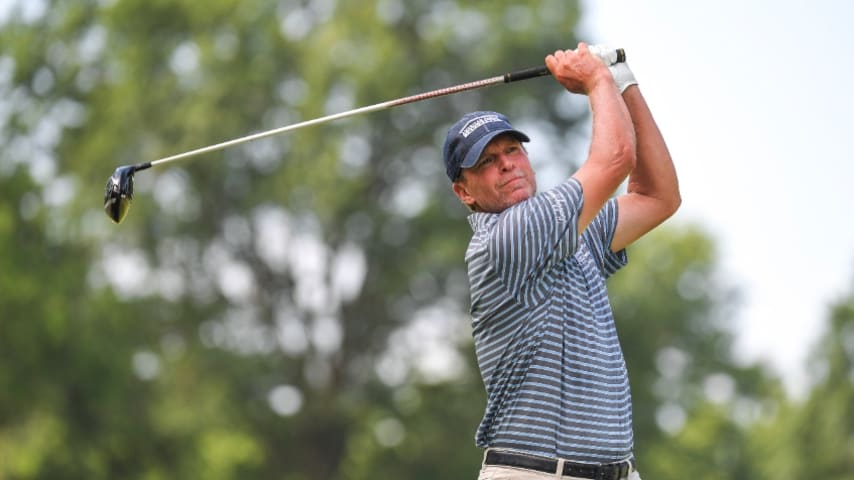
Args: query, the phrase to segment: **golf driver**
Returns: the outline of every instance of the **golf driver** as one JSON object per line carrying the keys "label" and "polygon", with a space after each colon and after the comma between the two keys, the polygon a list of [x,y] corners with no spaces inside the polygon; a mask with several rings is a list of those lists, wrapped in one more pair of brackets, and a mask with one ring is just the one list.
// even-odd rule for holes
{"label": "golf driver", "polygon": [[[507,83],[549,75],[550,73],[546,66],[538,66],[485,79],[392,100],[273,129],[249,135],[156,160],[118,167],[107,181],[104,199],[104,208],[107,215],[116,223],[122,222],[129,210],[133,196],[133,179],[136,172],[155,166],[227,148],[233,146],[305,127],[316,125],[360,114],[378,111],[397,106],[503,83]],[[626,61],[623,48],[597,53],[608,65]]]}

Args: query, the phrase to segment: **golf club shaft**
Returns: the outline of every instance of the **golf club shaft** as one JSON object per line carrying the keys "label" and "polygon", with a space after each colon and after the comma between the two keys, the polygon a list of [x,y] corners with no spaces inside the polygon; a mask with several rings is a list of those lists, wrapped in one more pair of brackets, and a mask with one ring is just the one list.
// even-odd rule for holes
{"label": "golf club shaft", "polygon": [[[546,67],[531,69],[531,73],[526,76],[519,76],[521,72],[513,73],[445,88],[379,103],[306,121],[252,134],[220,143],[167,157],[150,162],[152,166],[207,153],[267,137],[284,133],[301,128],[321,124],[348,117],[387,109],[392,107],[488,86],[500,83],[520,80],[548,74]],[[511,74],[515,77],[506,80]]]}
{"label": "golf club shaft", "polygon": [[[507,83],[549,75],[550,72],[546,66],[538,66],[476,81],[405,97],[330,115],[253,134],[148,162],[135,165],[135,170],[143,170],[153,166],[183,159],[215,151],[305,127],[316,125],[348,117],[387,109],[392,107],[481,88],[501,83]],[[623,49],[617,49],[617,62],[625,61],[625,55]]]}

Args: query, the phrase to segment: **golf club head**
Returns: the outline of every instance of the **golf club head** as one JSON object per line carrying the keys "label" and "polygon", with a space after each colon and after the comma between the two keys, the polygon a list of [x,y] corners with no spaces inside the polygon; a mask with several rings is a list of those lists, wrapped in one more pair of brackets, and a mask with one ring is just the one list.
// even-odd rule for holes
{"label": "golf club head", "polygon": [[104,208],[107,216],[117,224],[121,222],[127,214],[131,204],[133,196],[133,178],[136,170],[135,166],[123,166],[116,169],[112,175],[107,181],[104,199]]}

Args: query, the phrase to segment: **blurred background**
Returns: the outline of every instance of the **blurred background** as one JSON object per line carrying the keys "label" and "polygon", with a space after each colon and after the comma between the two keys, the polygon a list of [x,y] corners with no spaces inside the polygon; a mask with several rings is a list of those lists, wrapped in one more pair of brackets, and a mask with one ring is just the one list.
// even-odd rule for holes
{"label": "blurred background", "polygon": [[[675,156],[683,182],[684,210],[629,250],[630,263],[609,285],[633,388],[637,459],[645,479],[844,479],[854,477],[854,298],[848,188],[851,146],[847,85],[849,36],[834,38],[847,7],[826,1],[809,10],[791,2],[765,2],[768,11],[725,5],[695,10],[659,0],[646,9],[563,0],[544,0],[530,5],[507,1],[337,0],[0,0],[0,479],[277,479],[476,478],[482,454],[472,440],[485,400],[473,353],[463,256],[471,230],[442,170],[441,146],[447,126],[470,109],[500,110],[534,138],[529,150],[543,188],[565,179],[584,157],[590,130],[586,99],[568,94],[548,77],[474,91],[308,128],[137,174],[134,204],[124,224],[114,225],[101,209],[105,182],[117,166],[155,159],[254,132],[540,64],[546,54],[584,40],[624,46]],[[816,45],[815,51],[783,48],[755,71],[747,75],[740,37],[773,48],[765,28],[795,45]],[[737,99],[745,84],[757,95],[768,85],[776,110]],[[768,259],[762,242],[786,247]],[[782,117],[788,130],[762,121]],[[791,24],[774,24],[774,8]],[[719,39],[738,55],[721,54]],[[674,48],[672,35],[691,39]],[[745,234],[732,215],[752,226]],[[774,281],[788,288],[761,290]]]}

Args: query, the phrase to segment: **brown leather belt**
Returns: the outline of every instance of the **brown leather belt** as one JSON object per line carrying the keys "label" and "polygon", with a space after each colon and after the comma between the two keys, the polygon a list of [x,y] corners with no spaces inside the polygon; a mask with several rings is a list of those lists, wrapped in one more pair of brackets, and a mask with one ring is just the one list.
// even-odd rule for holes
{"label": "brown leather belt", "polygon": [[[627,477],[635,467],[634,459],[619,462],[606,464],[586,464],[564,461],[562,475],[593,480],[619,480]],[[514,467],[549,473],[557,473],[558,460],[505,451],[489,449],[484,460],[485,465]]]}

